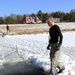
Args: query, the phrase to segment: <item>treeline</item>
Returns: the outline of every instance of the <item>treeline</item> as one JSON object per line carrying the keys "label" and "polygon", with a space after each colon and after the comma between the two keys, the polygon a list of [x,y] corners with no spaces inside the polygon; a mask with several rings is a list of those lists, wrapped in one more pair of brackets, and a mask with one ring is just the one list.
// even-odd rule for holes
{"label": "treeline", "polygon": [[38,14],[31,13],[33,14],[26,15],[28,14],[18,15],[14,14],[10,14],[10,16],[2,17],[0,17],[0,24],[22,24],[26,23],[26,16],[31,16],[36,17],[37,16],[44,24],[50,16],[53,16],[55,18],[60,18],[60,21],[63,22],[75,22],[75,9],[72,9],[69,13],[65,13],[60,11],[49,13],[45,13],[40,10],[36,13]]}

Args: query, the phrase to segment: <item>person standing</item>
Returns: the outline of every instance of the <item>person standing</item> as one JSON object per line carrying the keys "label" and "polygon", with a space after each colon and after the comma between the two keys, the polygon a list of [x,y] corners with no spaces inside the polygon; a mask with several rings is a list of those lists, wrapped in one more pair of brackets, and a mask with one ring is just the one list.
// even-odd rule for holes
{"label": "person standing", "polygon": [[49,34],[49,38],[50,36],[49,41],[49,43],[47,47],[48,50],[50,50],[50,56],[51,64],[50,75],[55,75],[56,71],[56,67],[57,68],[59,69],[58,73],[62,73],[62,71],[66,68],[59,63],[61,62],[58,62],[60,54],[60,48],[62,44],[63,36],[60,30],[60,27],[58,25],[54,24],[54,19],[55,18],[51,17],[48,19],[47,25],[48,24],[49,27],[50,25]]}
{"label": "person standing", "polygon": [[6,30],[7,28],[7,33],[10,32],[8,24],[7,23]]}

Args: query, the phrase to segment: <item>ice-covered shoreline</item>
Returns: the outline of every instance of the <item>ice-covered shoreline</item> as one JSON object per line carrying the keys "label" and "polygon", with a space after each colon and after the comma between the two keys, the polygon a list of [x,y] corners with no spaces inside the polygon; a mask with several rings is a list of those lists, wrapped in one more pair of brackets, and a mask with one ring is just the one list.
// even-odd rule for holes
{"label": "ice-covered shoreline", "polygon": [[[9,26],[10,31],[10,35],[14,34],[12,35],[21,34],[19,35],[26,34],[33,34],[42,33],[46,33],[44,32],[48,33],[49,27],[47,23],[44,23],[40,24],[8,24]],[[75,22],[61,22],[59,23],[54,23],[57,24],[61,29],[61,31],[75,31]],[[4,25],[0,25],[0,32],[5,34],[4,35],[8,34],[7,33],[6,26],[6,24],[2,24]]]}

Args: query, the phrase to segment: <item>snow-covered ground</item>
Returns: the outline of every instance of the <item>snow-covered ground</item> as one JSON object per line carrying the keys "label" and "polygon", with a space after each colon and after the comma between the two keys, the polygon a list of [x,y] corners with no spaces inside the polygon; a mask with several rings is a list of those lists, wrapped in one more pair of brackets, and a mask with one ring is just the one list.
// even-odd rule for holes
{"label": "snow-covered ground", "polygon": [[[0,36],[0,65],[2,66],[5,62],[9,62],[13,61],[11,62],[15,61],[15,62],[28,60],[30,62],[34,65],[38,67],[42,67],[45,71],[49,71],[50,69],[50,65],[49,52],[46,48],[48,44],[48,38],[49,34],[43,33],[44,34],[39,34],[33,35],[35,34],[29,35],[9,35],[3,36],[5,37]],[[61,48],[61,52],[59,60],[61,63],[61,64],[65,66],[65,70],[63,71],[64,72],[58,75],[75,75],[75,32],[73,31],[69,32],[67,32],[63,33],[63,43]],[[0,71],[1,73],[1,70]],[[1,67],[0,68],[1,69]]]}

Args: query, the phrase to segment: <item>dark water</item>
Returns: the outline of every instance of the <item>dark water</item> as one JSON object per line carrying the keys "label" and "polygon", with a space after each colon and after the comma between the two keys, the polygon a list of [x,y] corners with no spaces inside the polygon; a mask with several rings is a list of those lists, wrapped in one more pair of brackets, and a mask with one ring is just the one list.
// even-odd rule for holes
{"label": "dark water", "polygon": [[6,63],[1,66],[0,67],[0,75],[47,75],[47,74],[42,68],[38,67],[32,65],[32,63],[26,61],[23,61],[14,63],[12,62],[13,63],[10,62]]}

